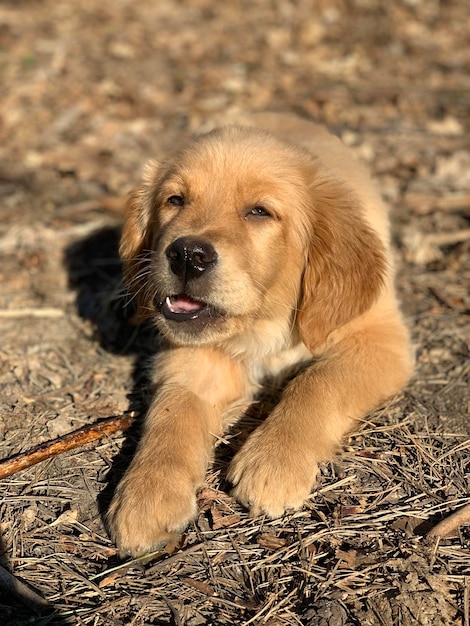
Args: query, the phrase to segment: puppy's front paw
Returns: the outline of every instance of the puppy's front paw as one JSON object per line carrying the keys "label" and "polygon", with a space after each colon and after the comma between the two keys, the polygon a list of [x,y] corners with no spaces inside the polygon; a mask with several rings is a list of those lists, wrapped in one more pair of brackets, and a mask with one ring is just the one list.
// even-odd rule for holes
{"label": "puppy's front paw", "polygon": [[228,480],[234,485],[233,494],[236,499],[250,509],[251,515],[265,514],[271,518],[279,517],[288,509],[296,509],[300,508],[311,492],[318,472],[318,466],[310,456],[302,453],[302,451],[289,449],[279,441],[271,441],[255,431],[232,461],[229,469]]}
{"label": "puppy's front paw", "polygon": [[119,548],[121,554],[138,556],[159,548],[176,539],[179,535],[196,516],[197,512],[196,495],[196,486],[182,474],[167,476],[161,468],[151,470],[147,467],[130,467],[118,486],[108,512],[108,523],[111,534]]}

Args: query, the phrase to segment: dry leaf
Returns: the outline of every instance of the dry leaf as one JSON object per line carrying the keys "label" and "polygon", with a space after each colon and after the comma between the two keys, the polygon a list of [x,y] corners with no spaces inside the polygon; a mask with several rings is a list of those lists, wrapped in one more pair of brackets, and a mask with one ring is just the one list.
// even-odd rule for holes
{"label": "dry leaf", "polygon": [[277,537],[269,533],[263,533],[257,537],[257,541],[259,545],[265,548],[269,549],[276,550],[288,545],[289,541],[285,538]]}
{"label": "dry leaf", "polygon": [[98,586],[100,589],[113,584],[122,576],[122,572],[115,572],[99,581]]}
{"label": "dry leaf", "polygon": [[192,578],[185,577],[181,579],[183,583],[191,587],[204,594],[209,596],[213,595],[214,591],[212,587],[204,582],[192,579]]}
{"label": "dry leaf", "polygon": [[337,548],[335,555],[338,560],[345,563],[350,569],[355,569],[356,564],[357,550],[352,549],[345,551]]}
{"label": "dry leaf", "polygon": [[78,517],[78,510],[68,510],[59,515],[59,517],[48,526],[52,527],[56,526],[60,524],[73,524],[77,521]]}
{"label": "dry leaf", "polygon": [[216,507],[211,507],[210,512],[212,520],[211,528],[214,530],[218,529],[232,526],[240,522],[240,515],[236,514],[223,515]]}

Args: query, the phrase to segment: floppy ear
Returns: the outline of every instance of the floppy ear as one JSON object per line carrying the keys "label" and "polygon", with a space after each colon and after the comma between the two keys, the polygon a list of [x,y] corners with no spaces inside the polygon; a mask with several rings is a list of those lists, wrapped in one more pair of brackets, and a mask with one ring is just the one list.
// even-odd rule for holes
{"label": "floppy ear", "polygon": [[384,246],[376,234],[364,220],[359,203],[350,192],[339,185],[327,181],[317,185],[313,192],[315,196],[311,229],[297,320],[302,340],[312,352],[325,341],[330,333],[366,311],[378,296],[386,276],[386,263]]}
{"label": "floppy ear", "polygon": [[137,312],[133,319],[137,323],[143,320],[150,315],[150,308],[146,303],[146,286],[147,270],[150,259],[151,240],[154,235],[150,226],[154,192],[157,164],[151,162],[146,166],[141,187],[131,192],[127,201],[124,224],[121,235],[119,252],[123,262],[123,269],[124,277],[129,289],[135,296],[135,301],[137,308]]}

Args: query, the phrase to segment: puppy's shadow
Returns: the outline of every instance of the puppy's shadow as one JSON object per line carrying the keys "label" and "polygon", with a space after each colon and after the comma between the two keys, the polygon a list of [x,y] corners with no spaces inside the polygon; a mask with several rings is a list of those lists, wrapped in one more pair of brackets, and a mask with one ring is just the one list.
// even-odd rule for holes
{"label": "puppy's shadow", "polygon": [[133,422],[126,432],[124,443],[120,452],[115,458],[105,478],[107,485],[98,498],[99,511],[103,521],[116,486],[127,468],[133,456],[139,437],[142,418],[146,411],[150,400],[151,370],[152,359],[157,352],[164,349],[163,342],[155,328],[149,323],[137,326],[132,323],[135,307],[123,284],[122,267],[118,252],[120,235],[120,229],[116,227],[106,227],[73,244],[66,249],[65,261],[70,287],[76,291],[76,304],[79,315],[84,319],[91,321],[94,332],[92,339],[104,349],[114,354],[135,356],[133,372],[132,390],[129,399],[129,411],[134,411],[138,417]]}

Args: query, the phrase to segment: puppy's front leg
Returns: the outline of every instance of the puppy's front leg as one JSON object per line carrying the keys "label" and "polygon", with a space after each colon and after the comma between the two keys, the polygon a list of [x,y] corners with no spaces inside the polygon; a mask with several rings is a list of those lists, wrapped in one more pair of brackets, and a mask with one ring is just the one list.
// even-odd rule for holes
{"label": "puppy's front leg", "polygon": [[111,533],[122,553],[138,555],[162,546],[181,532],[196,515],[196,490],[203,483],[213,444],[213,436],[221,431],[221,417],[225,408],[244,393],[243,371],[221,354],[210,350],[180,348],[168,352],[157,361],[158,381],[159,387],[146,417],[143,432],[133,461],[118,486],[109,510],[108,519]]}
{"label": "puppy's front leg", "polygon": [[398,320],[375,324],[340,341],[324,358],[296,377],[287,387],[280,402],[265,422],[253,432],[231,463],[228,478],[234,485],[234,496],[255,514],[264,513],[273,518],[280,516],[287,509],[300,507],[312,490],[318,470],[317,462],[330,460],[343,435],[352,428],[354,422],[400,388],[411,374],[412,360],[406,331]]}

